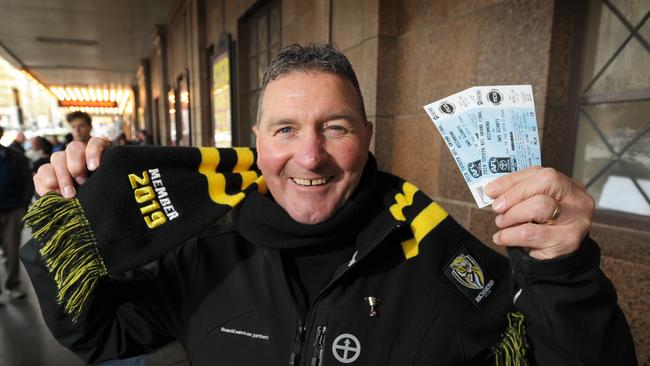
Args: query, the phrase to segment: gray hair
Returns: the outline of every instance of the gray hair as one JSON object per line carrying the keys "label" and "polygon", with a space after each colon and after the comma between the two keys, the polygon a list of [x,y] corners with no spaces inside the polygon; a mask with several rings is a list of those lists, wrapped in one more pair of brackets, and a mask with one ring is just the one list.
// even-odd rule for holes
{"label": "gray hair", "polygon": [[266,70],[262,81],[261,90],[258,102],[257,115],[256,123],[259,123],[261,116],[261,104],[264,93],[267,86],[270,82],[277,79],[283,75],[298,71],[308,72],[309,71],[316,71],[325,72],[337,75],[346,80],[350,81],[354,87],[359,99],[359,106],[364,124],[367,119],[365,110],[364,101],[356,75],[348,59],[334,44],[328,43],[310,43],[305,46],[297,44],[293,44],[283,48],[275,58],[271,62]]}

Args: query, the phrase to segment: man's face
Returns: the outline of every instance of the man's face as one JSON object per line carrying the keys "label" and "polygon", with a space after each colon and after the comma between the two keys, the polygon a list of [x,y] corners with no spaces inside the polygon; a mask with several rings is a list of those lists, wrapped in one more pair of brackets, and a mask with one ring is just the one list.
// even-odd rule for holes
{"label": "man's face", "polygon": [[92,129],[92,125],[86,123],[84,119],[80,118],[70,120],[69,124],[71,128],[74,141],[78,141],[87,142],[90,138],[90,133]]}
{"label": "man's face", "polygon": [[282,76],[268,84],[263,95],[260,121],[254,129],[258,152],[258,165],[264,176],[268,187],[277,203],[286,210],[293,219],[303,224],[314,224],[326,221],[345,203],[357,186],[368,157],[368,149],[373,130],[370,122],[364,121],[359,105],[360,101],[352,84],[347,80],[333,74],[315,71],[304,72],[297,71]]}

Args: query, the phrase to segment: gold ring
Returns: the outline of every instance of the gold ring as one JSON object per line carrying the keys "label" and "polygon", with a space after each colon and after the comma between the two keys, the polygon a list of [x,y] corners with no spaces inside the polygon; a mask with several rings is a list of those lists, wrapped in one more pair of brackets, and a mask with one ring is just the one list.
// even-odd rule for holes
{"label": "gold ring", "polygon": [[545,224],[553,225],[555,222],[559,217],[562,211],[559,202],[556,201],[556,205],[554,210],[552,214],[545,222]]}

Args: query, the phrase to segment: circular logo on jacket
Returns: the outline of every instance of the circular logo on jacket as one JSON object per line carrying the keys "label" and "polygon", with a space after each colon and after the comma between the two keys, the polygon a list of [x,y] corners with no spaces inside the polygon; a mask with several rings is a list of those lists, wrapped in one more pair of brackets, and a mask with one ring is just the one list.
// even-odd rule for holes
{"label": "circular logo on jacket", "polygon": [[345,333],[340,335],[336,337],[332,344],[332,351],[334,356],[336,360],[342,363],[351,363],[355,361],[360,356],[361,346],[359,340],[354,335]]}

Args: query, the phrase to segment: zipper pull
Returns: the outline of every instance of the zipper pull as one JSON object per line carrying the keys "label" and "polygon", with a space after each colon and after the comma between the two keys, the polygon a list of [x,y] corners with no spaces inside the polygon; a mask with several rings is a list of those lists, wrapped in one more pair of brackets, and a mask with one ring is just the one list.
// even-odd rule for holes
{"label": "zipper pull", "polygon": [[317,329],[316,338],[314,344],[314,354],[311,361],[311,366],[323,366],[324,350],[324,337],[326,330],[326,326],[318,326]]}
{"label": "zipper pull", "polygon": [[298,364],[298,360],[302,345],[304,341],[304,336],[306,328],[303,326],[299,325],[297,334],[294,343],[293,351],[290,355],[289,364],[289,366],[295,366]]}

